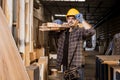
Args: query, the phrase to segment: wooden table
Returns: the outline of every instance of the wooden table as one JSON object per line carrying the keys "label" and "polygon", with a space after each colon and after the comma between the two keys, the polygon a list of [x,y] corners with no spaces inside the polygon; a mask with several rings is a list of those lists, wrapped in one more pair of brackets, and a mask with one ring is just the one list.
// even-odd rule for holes
{"label": "wooden table", "polygon": [[106,55],[108,56],[104,55],[96,55],[96,80],[110,80],[109,74],[110,76],[109,72],[110,74],[110,69],[108,65],[118,65],[118,62],[120,58],[120,55],[108,55],[110,56]]}
{"label": "wooden table", "polygon": [[120,65],[116,65],[118,66],[111,66],[111,79],[109,80],[120,80]]}

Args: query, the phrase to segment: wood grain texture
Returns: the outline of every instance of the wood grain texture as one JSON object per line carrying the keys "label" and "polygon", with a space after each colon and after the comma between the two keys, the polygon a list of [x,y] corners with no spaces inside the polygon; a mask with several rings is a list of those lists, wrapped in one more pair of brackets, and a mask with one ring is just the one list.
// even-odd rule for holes
{"label": "wood grain texture", "polygon": [[22,60],[19,53],[14,40],[9,27],[5,16],[0,6],[0,80],[29,80],[29,78],[24,65],[23,64]]}

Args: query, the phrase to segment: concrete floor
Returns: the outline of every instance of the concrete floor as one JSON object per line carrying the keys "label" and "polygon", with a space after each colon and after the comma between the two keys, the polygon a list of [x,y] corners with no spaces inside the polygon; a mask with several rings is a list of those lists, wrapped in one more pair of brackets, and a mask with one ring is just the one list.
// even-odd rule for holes
{"label": "concrete floor", "polygon": [[99,52],[91,51],[88,51],[86,52],[85,61],[86,59],[85,63],[86,61],[85,66],[85,80],[95,80],[95,68],[96,70],[95,63],[95,55],[99,54],[97,53]]}

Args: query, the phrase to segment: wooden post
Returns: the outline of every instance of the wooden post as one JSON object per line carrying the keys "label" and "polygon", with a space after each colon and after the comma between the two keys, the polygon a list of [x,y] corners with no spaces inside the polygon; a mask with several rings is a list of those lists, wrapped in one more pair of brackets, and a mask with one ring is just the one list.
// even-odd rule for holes
{"label": "wooden post", "polygon": [[3,5],[2,5],[4,13],[6,17],[8,22],[8,25],[10,28],[12,32],[12,28],[13,18],[13,0],[1,0],[3,1]]}
{"label": "wooden post", "polygon": [[25,65],[28,66],[30,65],[30,52],[33,52],[33,0],[25,0],[25,33],[26,31],[25,36],[26,37],[25,40],[26,45],[25,48]]}
{"label": "wooden post", "polygon": [[30,11],[29,6],[29,0],[25,0],[25,45],[26,43],[25,50],[25,65],[28,66],[30,65],[30,52],[29,54],[30,50],[30,25],[29,18],[30,20],[29,15],[29,9]]}
{"label": "wooden post", "polygon": [[30,7],[29,5],[30,13],[29,11],[30,15],[30,52],[33,52],[33,0],[29,0],[30,2]]}
{"label": "wooden post", "polygon": [[38,61],[38,64],[42,65],[41,66],[40,74],[41,80],[48,80],[48,57],[46,56],[42,57],[40,57]]}
{"label": "wooden post", "polygon": [[19,40],[19,44],[18,48],[19,46],[19,50],[22,54],[23,52],[23,61],[25,61],[25,1],[23,0],[18,0],[18,32]]}

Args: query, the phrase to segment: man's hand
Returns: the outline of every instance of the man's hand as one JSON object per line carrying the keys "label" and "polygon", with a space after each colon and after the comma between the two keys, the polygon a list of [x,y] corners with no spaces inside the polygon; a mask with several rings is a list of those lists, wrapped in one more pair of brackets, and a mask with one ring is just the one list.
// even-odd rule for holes
{"label": "man's hand", "polygon": [[75,15],[75,17],[78,21],[82,23],[84,21],[83,14],[79,13],[80,14]]}

